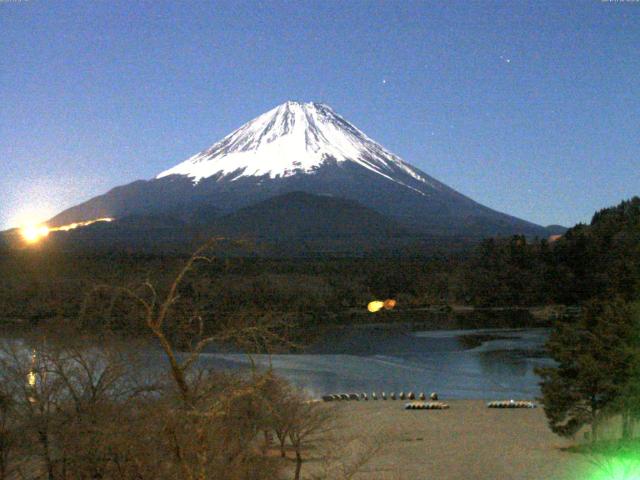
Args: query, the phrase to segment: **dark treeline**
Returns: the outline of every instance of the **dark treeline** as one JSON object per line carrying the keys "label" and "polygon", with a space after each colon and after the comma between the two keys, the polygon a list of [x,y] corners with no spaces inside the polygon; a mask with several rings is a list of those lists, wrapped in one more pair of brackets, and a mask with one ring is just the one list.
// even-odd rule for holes
{"label": "dark treeline", "polygon": [[[412,309],[444,304],[490,307],[523,307],[554,304],[579,304],[595,297],[620,296],[629,301],[640,286],[640,198],[636,197],[617,206],[597,212],[589,225],[580,224],[570,229],[560,239],[528,239],[522,236],[486,240],[464,252],[441,254],[413,252],[406,256],[373,255],[355,258],[281,258],[250,256],[219,256],[198,266],[183,286],[181,294],[210,311],[222,312],[259,310],[294,314],[309,313],[329,314],[361,309],[373,298],[397,298],[399,309]],[[31,321],[57,317],[76,317],[88,292],[98,285],[136,285],[149,279],[159,286],[166,285],[185,260],[186,256],[116,252],[99,254],[55,252],[37,248],[7,251],[0,255],[0,307],[4,318]]]}

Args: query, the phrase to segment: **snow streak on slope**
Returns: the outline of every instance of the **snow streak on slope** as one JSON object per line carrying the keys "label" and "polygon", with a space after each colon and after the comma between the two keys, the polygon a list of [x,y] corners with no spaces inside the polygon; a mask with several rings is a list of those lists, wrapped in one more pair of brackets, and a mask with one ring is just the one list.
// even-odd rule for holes
{"label": "snow streak on slope", "polygon": [[344,162],[353,162],[390,180],[423,194],[420,190],[408,185],[397,177],[398,173],[403,173],[433,188],[440,189],[442,185],[431,180],[372,140],[326,105],[314,103],[287,102],[250,121],[208,149],[159,174],[156,178],[177,174],[190,177],[195,182],[214,176],[221,180],[233,181],[243,177],[267,176],[271,178],[281,178],[299,174],[311,174],[327,161]]}

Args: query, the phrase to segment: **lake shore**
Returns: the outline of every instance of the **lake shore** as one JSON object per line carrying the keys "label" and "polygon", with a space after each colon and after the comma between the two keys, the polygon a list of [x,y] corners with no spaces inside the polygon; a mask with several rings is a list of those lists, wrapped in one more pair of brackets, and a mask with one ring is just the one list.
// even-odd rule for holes
{"label": "lake shore", "polygon": [[449,410],[404,410],[404,401],[379,401],[337,402],[331,406],[338,416],[338,431],[347,438],[382,439],[382,449],[355,478],[384,480],[413,479],[432,480],[463,479],[574,480],[588,478],[588,471],[591,467],[586,457],[563,450],[576,442],[558,437],[549,431],[543,409],[488,409],[484,400],[451,400]]}

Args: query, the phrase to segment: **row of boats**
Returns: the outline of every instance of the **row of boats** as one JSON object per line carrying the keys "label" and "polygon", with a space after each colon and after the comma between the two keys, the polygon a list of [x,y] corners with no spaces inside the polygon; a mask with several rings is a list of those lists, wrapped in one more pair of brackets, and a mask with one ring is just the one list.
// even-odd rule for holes
{"label": "row of boats", "polygon": [[[434,392],[429,395],[429,400],[427,403],[427,396],[422,392],[417,395],[412,392],[405,393],[401,392],[398,394],[392,392],[388,395],[383,391],[379,397],[375,391],[369,395],[366,393],[346,393],[325,395],[321,397],[323,401],[328,402],[335,401],[388,400],[418,400],[405,404],[405,409],[444,409],[449,408],[448,404],[438,401],[438,394]],[[487,408],[537,408],[536,402],[521,400],[512,400],[500,400],[487,403]]]}
{"label": "row of boats", "polygon": [[[332,401],[349,401],[353,400],[357,401],[364,400],[364,401],[381,399],[382,400],[416,400],[416,399],[424,401],[427,399],[426,395],[422,392],[417,395],[412,392],[405,393],[401,391],[397,396],[395,392],[391,392],[388,396],[385,392],[381,392],[379,398],[376,392],[372,392],[370,396],[366,393],[348,393],[326,395],[321,397],[323,401],[327,402]],[[438,397],[437,393],[431,393],[429,399],[433,401],[437,401]]]}
{"label": "row of boats", "polygon": [[[487,408],[536,408],[536,403],[529,401],[521,401],[510,400],[506,401],[492,401],[487,404]],[[443,402],[428,402],[419,401],[415,402],[410,402],[405,404],[405,408],[410,410],[415,409],[448,409],[449,405]]]}
{"label": "row of boats", "polygon": [[534,402],[530,401],[523,401],[507,400],[509,401],[503,400],[505,401],[493,401],[488,403],[487,406],[489,408],[535,408],[538,406]]}
{"label": "row of boats", "polygon": [[449,405],[445,402],[435,401],[436,402],[431,401],[427,402],[418,401],[416,402],[410,402],[405,404],[405,409],[410,410],[428,410],[435,409],[439,410],[444,409],[448,409]]}

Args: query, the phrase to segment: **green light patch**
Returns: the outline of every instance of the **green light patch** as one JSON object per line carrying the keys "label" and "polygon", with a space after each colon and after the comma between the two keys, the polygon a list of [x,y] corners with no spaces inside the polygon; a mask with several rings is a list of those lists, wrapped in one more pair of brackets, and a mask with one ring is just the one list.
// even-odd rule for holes
{"label": "green light patch", "polygon": [[637,454],[611,457],[601,457],[593,460],[595,467],[593,476],[589,477],[589,480],[640,480],[640,451]]}

